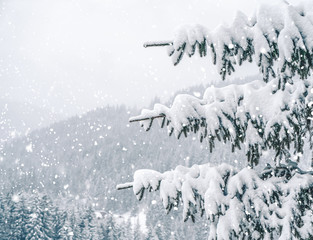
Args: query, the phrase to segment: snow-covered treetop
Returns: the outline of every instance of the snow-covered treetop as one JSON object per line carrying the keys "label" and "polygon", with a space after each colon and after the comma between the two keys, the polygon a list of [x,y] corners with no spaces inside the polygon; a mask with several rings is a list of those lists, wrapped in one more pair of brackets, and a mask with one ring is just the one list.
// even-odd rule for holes
{"label": "snow-covered treetop", "polygon": [[282,3],[276,6],[261,5],[253,16],[249,19],[243,12],[238,12],[233,22],[230,26],[226,26],[222,25],[211,31],[204,27],[199,25],[193,26],[183,26],[177,30],[172,41],[152,42],[145,43],[144,47],[155,46],[164,46],[168,45],[168,53],[172,58],[174,65],[178,64],[181,60],[184,54],[191,56],[198,52],[201,57],[210,53],[213,62],[217,67],[220,75],[225,79],[226,74],[230,74],[235,71],[235,65],[241,65],[244,61],[255,62],[263,75],[263,79],[267,82],[272,77],[278,76],[285,81],[298,74],[302,80],[307,78],[313,66],[312,62],[313,48],[313,4],[305,3],[295,6],[282,1]]}

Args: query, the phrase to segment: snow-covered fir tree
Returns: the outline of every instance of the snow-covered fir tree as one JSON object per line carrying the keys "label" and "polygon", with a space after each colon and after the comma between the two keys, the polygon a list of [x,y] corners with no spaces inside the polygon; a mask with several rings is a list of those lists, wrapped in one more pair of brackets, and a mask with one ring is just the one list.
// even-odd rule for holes
{"label": "snow-covered fir tree", "polygon": [[90,239],[144,239],[146,237],[138,227],[132,231],[132,227],[128,224],[120,223],[116,220],[116,216],[109,214],[105,214],[102,218],[96,219],[96,210],[92,207],[79,204],[72,204],[68,207],[61,204],[56,200],[51,200],[48,196],[36,193],[30,194],[25,192],[17,194],[0,194],[0,239]]}
{"label": "snow-covered fir tree", "polygon": [[[184,26],[177,31],[172,41],[164,42],[148,42],[144,46],[167,46],[169,54],[172,58],[174,65],[178,64],[185,54],[192,56],[197,53],[201,56],[211,55],[211,58],[223,80],[245,61],[254,62],[258,67],[264,78],[243,84],[235,84],[219,88],[209,87],[201,98],[184,94],[178,95],[170,107],[157,103],[152,110],[143,109],[139,116],[130,118],[131,122],[139,122],[148,132],[156,119],[162,127],[167,126],[169,135],[175,134],[179,138],[183,135],[187,137],[193,134],[198,134],[200,141],[206,141],[212,152],[218,140],[231,145],[232,150],[243,149],[247,157],[247,167],[239,170],[226,163],[215,167],[211,164],[195,165],[190,168],[178,166],[173,170],[162,173],[152,170],[139,170],[135,172],[133,182],[118,185],[118,189],[132,188],[139,201],[147,190],[159,191],[162,203],[168,212],[182,204],[184,219],[195,221],[197,213],[206,217],[209,223],[209,239],[313,239],[313,173],[309,168],[312,163],[312,157],[304,153],[305,145],[312,148],[313,80],[311,76],[313,65],[313,4],[308,2],[294,6],[285,1],[276,6],[261,5],[251,18],[242,13],[238,13],[232,25],[228,27],[223,25],[211,32],[203,26]],[[262,172],[256,168],[262,155],[268,155],[267,159],[272,160]],[[301,170],[298,166],[299,162],[304,162],[308,169]],[[161,225],[156,225],[155,232],[159,232]]]}

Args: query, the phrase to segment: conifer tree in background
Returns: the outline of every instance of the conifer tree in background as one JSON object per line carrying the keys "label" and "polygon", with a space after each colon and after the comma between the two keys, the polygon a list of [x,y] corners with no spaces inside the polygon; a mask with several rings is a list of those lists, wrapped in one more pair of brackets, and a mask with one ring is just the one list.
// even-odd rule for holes
{"label": "conifer tree in background", "polygon": [[[159,46],[166,46],[175,66],[185,54],[192,56],[197,53],[202,57],[210,55],[223,80],[235,71],[235,67],[246,61],[255,63],[263,75],[263,79],[239,85],[235,84],[219,88],[209,87],[201,99],[188,95],[178,95],[170,108],[157,103],[152,110],[143,109],[139,116],[131,118],[131,122],[138,121],[148,132],[156,118],[162,127],[167,126],[169,135],[175,134],[178,138],[182,135],[198,134],[200,141],[206,140],[212,152],[217,141],[230,142],[233,150],[242,149],[246,152],[248,166],[240,170],[226,164],[214,167],[209,164],[195,165],[190,168],[179,166],[173,171],[162,173],[151,170],[139,170],[134,173],[134,182],[118,185],[118,189],[132,188],[140,201],[144,195],[145,190],[158,190],[164,206],[168,211],[182,203],[184,219],[195,220],[195,214],[205,215],[209,222],[209,239],[296,239],[313,239],[313,172],[309,172],[311,157],[304,155],[304,150],[308,145],[312,150],[313,88],[313,79],[311,75],[313,67],[313,4],[306,2],[296,6],[283,2],[277,6],[261,6],[250,19],[242,13],[238,13],[231,27],[222,26],[211,32],[203,26],[182,27],[176,33],[172,42],[147,42],[144,47]],[[261,173],[254,170],[264,152],[274,154],[268,160],[274,159],[274,165],[271,161]],[[297,166],[299,161],[308,169],[302,170]]]}
{"label": "conifer tree in background", "polygon": [[6,215],[7,213],[5,205],[5,199],[4,195],[0,195],[0,236],[2,236],[4,238],[8,238],[8,234],[7,219]]}
{"label": "conifer tree in background", "polygon": [[47,236],[53,239],[54,238],[53,225],[55,224],[53,224],[55,220],[53,214],[52,216],[53,210],[53,208],[51,199],[46,195],[43,196],[43,197],[39,199],[39,207],[40,211],[39,213],[39,217],[41,220],[43,227],[43,229],[42,229]]}
{"label": "conifer tree in background", "polygon": [[24,196],[22,195],[17,195],[9,194],[6,199],[5,205],[8,207],[5,207],[7,215],[7,220],[4,226],[7,226],[6,230],[7,230],[9,234],[8,238],[17,239],[24,239],[26,235],[26,223],[29,218],[27,209],[26,209]]}
{"label": "conifer tree in background", "polygon": [[93,209],[90,208],[92,207],[89,207],[84,214],[84,215],[81,221],[82,231],[82,239],[98,240],[96,225],[95,220],[95,215]]}
{"label": "conifer tree in background", "polygon": [[34,196],[34,197],[30,199],[30,208],[28,217],[28,221],[26,221],[26,239],[52,239],[51,235],[50,237],[51,231],[50,232],[51,225],[51,219],[49,215],[49,213],[47,213],[48,201],[47,199],[41,200],[39,196]]}
{"label": "conifer tree in background", "polygon": [[111,214],[106,214],[102,217],[97,217],[94,208],[84,204],[78,203],[64,208],[63,201],[59,202],[49,198],[48,196],[35,193],[18,193],[0,194],[0,239],[73,239],[89,239],[93,240],[102,239],[146,239],[146,237],[142,232],[138,224],[134,227],[129,221],[125,222],[116,221],[116,217]]}
{"label": "conifer tree in background", "polygon": [[67,233],[68,226],[66,226],[67,213],[66,212],[61,210],[57,207],[54,207],[52,210],[53,222],[52,229],[53,235],[53,239],[65,239],[67,235],[68,231]]}

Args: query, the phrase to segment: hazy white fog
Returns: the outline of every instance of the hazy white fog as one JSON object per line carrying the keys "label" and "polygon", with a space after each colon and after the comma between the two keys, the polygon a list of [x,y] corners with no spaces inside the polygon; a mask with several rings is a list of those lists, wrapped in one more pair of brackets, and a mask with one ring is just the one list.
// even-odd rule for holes
{"label": "hazy white fog", "polygon": [[238,8],[248,14],[252,13],[259,0],[242,0],[238,1],[226,0],[175,0],[171,1],[167,0],[71,0],[2,0],[0,16],[0,78],[1,84],[0,93],[2,101],[26,102],[65,116],[84,112],[92,108],[109,104],[117,104],[124,103],[130,105],[144,106],[156,95],[166,98],[174,91],[194,84],[207,83],[213,79],[218,78],[214,67],[210,66],[209,59],[186,59],[177,67],[173,66],[164,48],[144,49],[141,44],[148,40],[164,40],[171,39],[174,30],[178,25],[198,23],[214,28],[222,22],[230,23]]}

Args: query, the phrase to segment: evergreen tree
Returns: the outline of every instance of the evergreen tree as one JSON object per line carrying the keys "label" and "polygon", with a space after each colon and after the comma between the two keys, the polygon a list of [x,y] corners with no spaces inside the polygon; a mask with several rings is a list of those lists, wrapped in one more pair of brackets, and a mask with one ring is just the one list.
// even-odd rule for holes
{"label": "evergreen tree", "polygon": [[66,225],[67,213],[64,211],[59,209],[59,207],[54,207],[52,215],[53,217],[53,226],[52,230],[53,234],[53,239],[66,239],[66,237],[68,234],[68,228]]}
{"label": "evergreen tree", "polygon": [[40,198],[40,202],[39,209],[40,207],[39,217],[40,217],[45,235],[49,237],[50,238],[54,238],[54,230],[53,232],[54,222],[55,220],[53,215],[54,207],[50,198],[46,195],[45,195]]}
{"label": "evergreen tree", "polygon": [[[26,227],[26,234],[27,232],[25,239],[29,240],[38,239],[53,239],[46,233],[50,234],[50,226],[52,225],[47,225],[47,221],[46,216],[48,215],[45,204],[42,204],[41,200],[38,195],[35,195],[35,196],[29,199],[30,203],[30,209],[28,213]],[[51,224],[50,220],[49,223]]]}
{"label": "evergreen tree", "polygon": [[100,230],[98,235],[99,237],[99,239],[122,239],[123,235],[124,235],[122,229],[116,222],[111,214],[107,214],[105,217],[104,221],[101,222],[100,226]]}
{"label": "evergreen tree", "polygon": [[[237,84],[219,88],[210,87],[206,91],[202,99],[186,94],[177,96],[170,108],[157,103],[152,110],[143,109],[139,116],[130,118],[130,122],[140,122],[146,131],[150,130],[156,118],[162,127],[167,126],[169,135],[175,134],[179,138],[197,133],[201,142],[206,139],[211,152],[218,141],[231,144],[232,150],[244,148],[247,158],[247,167],[239,170],[225,163],[215,167],[208,164],[194,165],[190,168],[179,166],[174,170],[162,173],[151,170],[139,170],[135,172],[133,182],[118,185],[118,189],[132,188],[138,199],[142,199],[146,191],[160,191],[161,201],[168,212],[181,202],[183,206],[183,216],[185,221],[189,220],[195,221],[197,213],[206,216],[209,224],[209,239],[296,239],[313,239],[313,203],[312,199],[313,185],[313,172],[301,170],[297,164],[300,160],[310,162],[312,157],[304,157],[304,147],[309,144],[312,150],[313,84],[311,74],[313,67],[313,20],[312,15],[313,5],[304,3],[296,7],[284,2],[278,6],[261,6],[252,18],[248,18],[242,13],[238,13],[231,27],[222,26],[212,32],[201,26],[180,28],[171,42],[146,42],[145,47],[156,46],[168,46],[168,51],[175,65],[179,63],[185,53],[191,56],[198,52],[200,56],[206,56],[209,52],[223,80],[235,70],[235,65],[240,65],[245,61],[255,62],[263,75],[263,79],[250,82],[241,85]],[[275,166],[268,165],[262,172],[253,169],[259,162],[261,155],[274,151]],[[165,230],[162,224],[157,224],[155,231],[158,238],[163,240]]]}
{"label": "evergreen tree", "polygon": [[81,221],[79,225],[80,229],[80,235],[82,239],[86,239],[97,240],[98,238],[95,220],[95,215],[93,209],[90,207],[88,207],[83,214],[81,218]]}
{"label": "evergreen tree", "polygon": [[6,225],[7,227],[5,231],[7,231],[8,236],[7,237],[11,239],[25,239],[26,233],[25,224],[27,221],[27,209],[26,209],[24,196],[20,194],[11,194],[11,193],[7,195],[6,200],[6,206],[7,210],[5,213],[6,221]]}
{"label": "evergreen tree", "polygon": [[98,234],[100,239],[105,240],[103,239],[108,239],[109,234],[108,234],[109,232],[108,227],[107,229],[106,224],[102,223],[100,225],[99,232]]}
{"label": "evergreen tree", "polygon": [[81,228],[80,223],[81,225],[81,219],[79,214],[81,210],[79,209],[74,209],[70,217],[70,228],[68,228],[72,231],[68,232],[68,234],[69,238],[75,240],[81,239]]}
{"label": "evergreen tree", "polygon": [[86,211],[85,218],[86,219],[87,219],[88,226],[89,232],[89,239],[93,240],[97,240],[98,238],[97,229],[96,231],[97,226],[95,214],[93,209],[89,206]]}
{"label": "evergreen tree", "polygon": [[74,233],[76,229],[75,218],[72,209],[67,209],[66,219],[64,225],[64,231],[65,239],[70,239],[70,240],[74,238]]}
{"label": "evergreen tree", "polygon": [[79,225],[80,229],[80,239],[89,239],[90,235],[88,224],[88,220],[84,218],[82,218]]}
{"label": "evergreen tree", "polygon": [[9,237],[7,235],[9,231],[8,230],[7,215],[8,217],[6,202],[4,195],[1,194],[0,197],[0,238],[5,239]]}

